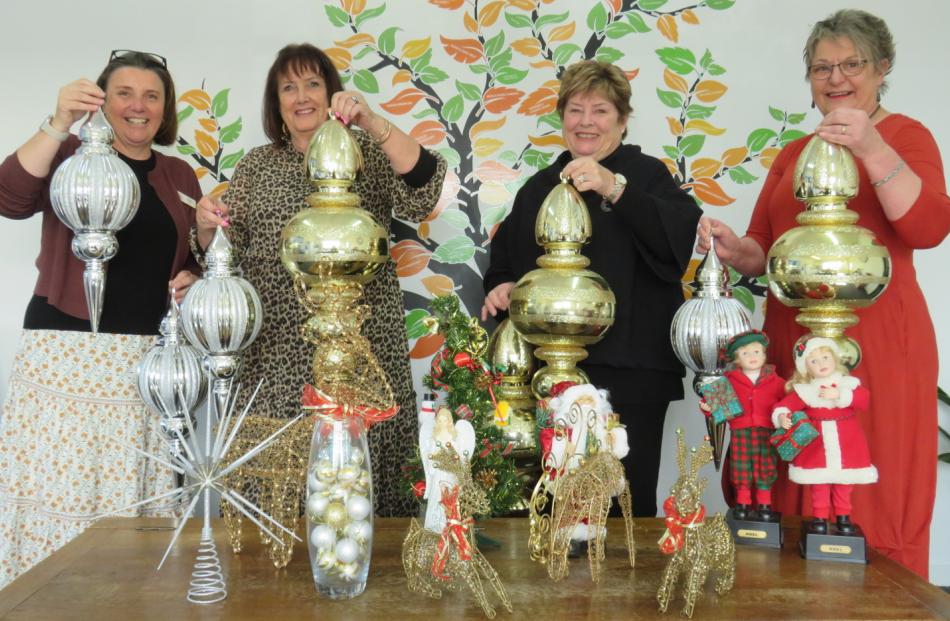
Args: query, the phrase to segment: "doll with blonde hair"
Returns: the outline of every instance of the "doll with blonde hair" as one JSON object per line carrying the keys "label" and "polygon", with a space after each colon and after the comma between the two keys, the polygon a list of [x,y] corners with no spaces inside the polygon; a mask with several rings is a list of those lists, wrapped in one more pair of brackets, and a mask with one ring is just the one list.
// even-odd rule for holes
{"label": "doll with blonde hair", "polygon": [[809,526],[810,533],[825,534],[828,530],[827,522],[833,510],[838,534],[850,534],[856,532],[850,520],[853,485],[875,483],[878,478],[878,471],[871,462],[867,439],[856,414],[856,410],[866,410],[870,401],[869,391],[841,363],[841,352],[836,342],[826,337],[812,337],[796,345],[794,353],[796,372],[786,385],[790,393],[776,404],[772,417],[775,427],[791,428],[791,413],[803,411],[820,432],[820,436],[803,448],[790,464],[789,479],[796,483],[810,486],[814,519]]}

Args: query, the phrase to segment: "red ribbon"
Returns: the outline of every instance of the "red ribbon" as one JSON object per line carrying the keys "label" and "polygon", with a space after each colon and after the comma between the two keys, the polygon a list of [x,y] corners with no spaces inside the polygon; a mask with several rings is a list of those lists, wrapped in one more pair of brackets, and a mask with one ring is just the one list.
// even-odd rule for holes
{"label": "red ribbon", "polygon": [[472,559],[472,549],[468,536],[468,532],[473,522],[472,517],[461,518],[458,498],[461,488],[457,485],[450,487],[443,485],[440,502],[444,508],[446,516],[446,524],[443,529],[431,567],[431,575],[440,580],[447,581],[452,578],[444,573],[450,551],[450,545],[456,549],[459,560],[466,561]]}
{"label": "red ribbon", "polygon": [[396,415],[400,408],[398,404],[384,410],[367,406],[357,406],[345,403],[341,404],[337,403],[328,395],[308,383],[303,389],[302,404],[305,409],[311,409],[320,414],[328,416],[341,421],[351,417],[358,417],[362,418],[367,429],[375,424],[389,419]]}
{"label": "red ribbon", "polygon": [[705,507],[701,503],[698,510],[692,514],[682,515],[677,510],[674,497],[670,496],[663,502],[665,517],[666,531],[658,542],[661,552],[665,554],[672,554],[681,549],[685,542],[684,528],[692,527],[703,522],[705,515]]}
{"label": "red ribbon", "polygon": [[779,436],[770,438],[770,443],[776,447],[786,442],[790,444],[795,448],[800,450],[808,445],[801,445],[794,439],[793,434],[803,425],[810,422],[808,418],[803,418],[792,424],[792,426]]}

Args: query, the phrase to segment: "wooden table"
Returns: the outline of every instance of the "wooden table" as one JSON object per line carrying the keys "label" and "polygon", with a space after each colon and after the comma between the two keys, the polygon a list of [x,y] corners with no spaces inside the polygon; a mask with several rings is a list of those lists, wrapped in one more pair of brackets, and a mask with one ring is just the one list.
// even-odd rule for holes
{"label": "wooden table", "polygon": [[[167,520],[117,518],[100,521],[71,543],[0,591],[0,618],[21,620],[228,619],[240,620],[301,619],[427,619],[484,619],[481,610],[468,593],[446,593],[437,601],[408,591],[400,559],[401,544],[409,523],[403,519],[377,519],[374,552],[367,590],[361,597],[344,601],[321,600],[314,591],[306,549],[300,543],[288,568],[276,571],[261,549],[256,530],[245,529],[245,551],[238,555],[231,554],[222,522],[217,522],[215,533],[230,595],[222,602],[207,606],[190,605],[185,599],[199,534],[199,520],[192,520],[161,572],[154,571],[170,539]],[[794,524],[787,528],[785,549],[779,551],[741,547],[737,555],[737,578],[734,591],[718,597],[710,586],[697,602],[694,620],[728,619],[950,619],[950,596],[873,551],[868,566],[815,561],[807,563],[797,554],[798,534]],[[598,585],[591,583],[586,559],[571,561],[569,578],[557,584],[549,579],[543,567],[527,558],[527,520],[514,518],[489,521],[484,533],[501,541],[500,549],[485,550],[486,557],[500,573],[515,607],[513,616],[500,608],[497,618],[542,621],[553,619],[678,619],[682,601],[679,596],[665,616],[657,613],[656,592],[665,558],[656,550],[663,523],[655,518],[636,520],[637,568],[626,566],[620,523],[611,523],[605,570]]]}

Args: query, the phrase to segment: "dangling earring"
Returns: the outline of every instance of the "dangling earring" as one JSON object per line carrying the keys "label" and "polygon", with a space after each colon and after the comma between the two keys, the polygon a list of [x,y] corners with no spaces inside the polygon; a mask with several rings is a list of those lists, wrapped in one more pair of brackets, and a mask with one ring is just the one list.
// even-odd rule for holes
{"label": "dangling earring", "polygon": [[811,109],[815,109],[816,108],[816,104],[814,100],[812,100],[811,105]]}
{"label": "dangling earring", "polygon": [[282,123],[282,136],[284,140],[284,142],[288,144],[291,142],[291,138],[290,133],[285,123]]}

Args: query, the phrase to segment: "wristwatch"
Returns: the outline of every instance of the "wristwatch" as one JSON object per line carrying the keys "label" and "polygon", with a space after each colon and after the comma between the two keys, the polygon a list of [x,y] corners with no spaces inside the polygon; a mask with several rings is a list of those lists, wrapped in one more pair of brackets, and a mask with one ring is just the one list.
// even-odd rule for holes
{"label": "wristwatch", "polygon": [[615,183],[610,193],[604,197],[604,200],[609,203],[613,203],[619,196],[627,185],[627,180],[621,173],[614,173]]}
{"label": "wristwatch", "polygon": [[51,123],[53,116],[49,115],[40,126],[39,130],[45,133],[58,142],[65,142],[70,133],[61,131],[52,126]]}

